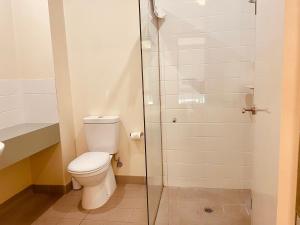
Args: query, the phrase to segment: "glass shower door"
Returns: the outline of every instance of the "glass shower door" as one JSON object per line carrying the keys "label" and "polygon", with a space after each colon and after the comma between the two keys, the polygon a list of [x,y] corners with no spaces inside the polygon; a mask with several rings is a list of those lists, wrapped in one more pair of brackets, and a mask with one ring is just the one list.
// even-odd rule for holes
{"label": "glass shower door", "polygon": [[163,185],[162,145],[161,130],[160,90],[159,56],[158,37],[158,22],[153,14],[152,5],[152,1],[148,0],[140,0],[140,10],[141,40],[143,75],[144,114],[145,128],[146,157],[147,177],[147,185],[148,207],[148,217],[150,225],[154,225],[160,201]]}

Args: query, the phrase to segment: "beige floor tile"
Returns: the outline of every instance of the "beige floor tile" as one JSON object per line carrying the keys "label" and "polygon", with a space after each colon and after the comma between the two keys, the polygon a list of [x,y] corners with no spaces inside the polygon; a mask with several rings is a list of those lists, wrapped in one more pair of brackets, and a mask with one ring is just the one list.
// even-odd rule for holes
{"label": "beige floor tile", "polygon": [[72,206],[68,211],[69,212],[66,212],[63,218],[79,219],[83,219],[87,216],[88,212],[88,211],[83,209],[80,207],[76,206]]}
{"label": "beige floor tile", "polygon": [[244,206],[240,205],[224,205],[223,207],[226,220],[228,221],[233,225],[250,225],[251,223],[250,217],[247,212]]}
{"label": "beige floor tile", "polygon": [[119,197],[121,198],[113,198],[108,201],[103,207],[104,208],[117,208],[134,209],[146,209],[147,207],[147,202],[146,198],[130,198],[122,197],[124,198]]}
{"label": "beige floor tile", "polygon": [[92,220],[96,220],[101,221],[99,220],[106,221],[106,217],[107,218],[110,216],[111,210],[112,209],[100,208],[99,209],[91,210],[85,218],[85,219]]}
{"label": "beige floor tile", "polygon": [[42,215],[41,214],[40,219],[49,218],[56,218],[63,219],[61,218],[72,219],[81,219],[85,218],[88,213],[88,211],[86,211],[75,205],[59,204],[60,205],[55,205],[53,206],[49,209]]}
{"label": "beige floor tile", "polygon": [[134,223],[120,222],[104,221],[87,220],[83,220],[80,225],[147,225],[147,223]]}
{"label": "beige floor tile", "polygon": [[219,195],[221,200],[221,203],[224,204],[244,204],[244,198],[242,197],[241,190],[222,190]]}
{"label": "beige floor tile", "polygon": [[130,217],[128,222],[137,223],[147,223],[147,210],[145,209],[134,209]]}
{"label": "beige floor tile", "polygon": [[76,219],[63,219],[59,221],[56,225],[80,225],[80,224],[82,220]]}
{"label": "beige floor tile", "polygon": [[33,223],[31,224],[33,225],[55,225],[62,219],[60,218],[42,218],[37,220]]}
{"label": "beige floor tile", "polygon": [[[195,188],[165,188],[162,197],[161,203],[157,217],[156,225],[251,225],[250,215],[247,212],[245,202],[251,198],[249,190],[229,190],[217,189]],[[208,207],[212,209],[213,213],[208,213],[203,210]]]}
{"label": "beige floor tile", "polygon": [[116,209],[111,211],[109,215],[109,218],[107,218],[107,221],[118,222],[131,222],[131,217],[133,213],[133,209],[118,209],[118,208]]}
{"label": "beige floor tile", "polygon": [[106,225],[108,222],[96,220],[83,220],[80,225]]}
{"label": "beige floor tile", "polygon": [[146,200],[146,190],[145,185],[140,185],[128,184],[126,185],[119,185],[112,197],[113,198],[145,198]]}
{"label": "beige floor tile", "polygon": [[123,209],[115,208],[111,209],[101,208],[100,209],[94,210],[89,213],[86,217],[87,220],[110,221],[115,222],[130,222],[130,219],[133,212],[133,209]]}
{"label": "beige floor tile", "polygon": [[41,219],[49,219],[53,218],[57,219],[56,218],[60,219],[64,217],[67,211],[68,210],[58,209],[52,207],[49,209],[38,218]]}
{"label": "beige floor tile", "polygon": [[164,209],[160,208],[157,215],[156,222],[155,224],[158,225],[168,225],[169,221],[169,214],[167,209],[166,208]]}
{"label": "beige floor tile", "polygon": [[[249,214],[247,212],[247,204],[251,198],[251,193],[247,190],[229,190],[215,189],[193,188],[165,188],[162,197],[156,221],[156,225],[250,225],[251,223]],[[36,225],[115,225],[147,225],[147,219],[146,196],[145,186],[141,185],[120,185],[117,189],[110,201],[101,208],[95,210],[85,211],[80,207],[81,191],[71,192],[60,199],[33,224]],[[207,207],[213,209],[213,213],[207,213],[203,210]]]}

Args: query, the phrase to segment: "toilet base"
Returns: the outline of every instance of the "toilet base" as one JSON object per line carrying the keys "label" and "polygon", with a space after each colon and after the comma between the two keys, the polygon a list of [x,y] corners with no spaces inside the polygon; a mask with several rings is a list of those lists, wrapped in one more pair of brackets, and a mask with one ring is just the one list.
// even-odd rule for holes
{"label": "toilet base", "polygon": [[85,186],[83,187],[82,200],[82,207],[89,210],[98,208],[104,205],[110,198],[114,192],[117,186],[116,187],[116,182],[112,167],[111,164],[104,179],[100,184],[92,186]]}

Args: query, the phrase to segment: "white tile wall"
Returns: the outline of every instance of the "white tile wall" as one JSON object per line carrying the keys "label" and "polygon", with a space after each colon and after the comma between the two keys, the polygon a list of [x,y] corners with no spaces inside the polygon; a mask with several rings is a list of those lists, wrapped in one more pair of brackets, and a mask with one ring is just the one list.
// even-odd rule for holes
{"label": "white tile wall", "polygon": [[[165,183],[171,186],[194,186],[228,188],[249,188],[251,180],[252,137],[251,122],[251,117],[241,113],[242,108],[249,103],[249,91],[245,86],[253,83],[255,38],[255,20],[253,4],[243,0],[161,0],[162,6],[167,13],[166,19],[160,22],[161,78],[161,95],[163,130],[163,140]],[[172,122],[175,117],[177,122]]]}
{"label": "white tile wall", "polygon": [[0,82],[0,129],[22,123],[49,123],[58,121],[57,107],[55,85],[53,79],[33,80],[5,80],[1,79]]}

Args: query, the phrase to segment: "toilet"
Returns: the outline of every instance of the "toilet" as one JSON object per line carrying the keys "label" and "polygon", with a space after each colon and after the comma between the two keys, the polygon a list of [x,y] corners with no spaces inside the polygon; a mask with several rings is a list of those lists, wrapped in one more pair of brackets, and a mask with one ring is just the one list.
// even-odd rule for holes
{"label": "toilet", "polygon": [[116,182],[111,163],[114,154],[118,153],[119,137],[119,124],[120,120],[118,116],[90,116],[83,119],[85,132],[88,148],[88,152],[84,153],[72,161],[68,166],[68,171],[77,182],[83,187],[82,194],[82,207],[85,209],[94,209],[102,206],[110,199],[116,188]]}

